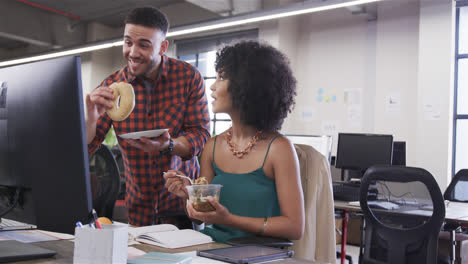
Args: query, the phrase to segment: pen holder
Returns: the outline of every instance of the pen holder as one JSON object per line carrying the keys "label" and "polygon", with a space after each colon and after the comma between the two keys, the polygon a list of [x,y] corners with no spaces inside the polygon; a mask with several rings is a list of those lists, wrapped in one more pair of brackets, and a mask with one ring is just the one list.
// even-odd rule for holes
{"label": "pen holder", "polygon": [[128,229],[128,225],[122,225],[115,224],[111,225],[103,225],[103,229],[94,229],[87,226],[82,228],[75,228],[75,238],[73,263],[78,264],[84,263],[89,264],[116,263],[123,264],[127,262]]}

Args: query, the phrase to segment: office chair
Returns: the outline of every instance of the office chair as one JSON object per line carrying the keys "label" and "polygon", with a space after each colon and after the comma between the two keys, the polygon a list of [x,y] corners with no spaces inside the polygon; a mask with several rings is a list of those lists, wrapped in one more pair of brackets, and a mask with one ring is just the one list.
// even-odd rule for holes
{"label": "office chair", "polygon": [[112,220],[113,215],[114,205],[120,190],[120,175],[117,163],[110,149],[107,145],[101,144],[98,150],[89,158],[90,168],[91,187],[93,203],[93,207],[99,216],[104,216]]}
{"label": "office chair", "polygon": [[468,169],[463,169],[457,172],[444,193],[444,199],[446,200],[458,202],[468,202]]}
{"label": "office chair", "polygon": [[122,154],[120,149],[118,145],[113,147],[112,146],[111,150],[115,159],[117,163],[120,175],[120,191],[117,199],[120,200],[125,200],[126,184],[125,173],[125,169]]}
{"label": "office chair", "polygon": [[[444,199],[448,201],[468,203],[468,169],[462,169],[456,173],[454,177],[447,188],[444,193]],[[468,228],[460,226],[459,222],[450,221],[446,221],[441,229],[440,238],[449,240],[449,250],[450,262],[452,263],[456,260],[455,251],[456,242],[461,243],[468,240]]]}
{"label": "office chair", "polygon": [[[366,171],[361,182],[360,199],[361,208],[365,218],[363,253],[359,263],[387,263],[391,264],[420,263],[434,264],[438,262],[437,252],[439,232],[445,216],[445,207],[442,194],[433,176],[425,169],[400,166],[373,166]],[[410,201],[419,204],[412,209],[425,208],[425,210],[412,210]],[[400,199],[406,195],[410,196],[410,200],[404,202]],[[375,195],[375,187],[378,191],[377,199]],[[403,194],[401,194],[402,189],[405,189]]]}

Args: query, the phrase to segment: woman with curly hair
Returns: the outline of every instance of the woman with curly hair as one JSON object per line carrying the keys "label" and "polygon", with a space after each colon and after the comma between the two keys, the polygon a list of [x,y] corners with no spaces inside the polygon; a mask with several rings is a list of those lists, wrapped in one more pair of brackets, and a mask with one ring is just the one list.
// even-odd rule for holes
{"label": "woman with curly hair", "polygon": [[[209,212],[199,212],[194,209],[191,203],[187,202],[187,213],[190,218],[212,224],[201,231],[209,235],[217,242],[224,242],[233,238],[256,235],[284,238],[294,240],[300,239],[304,231],[304,205],[298,160],[293,144],[285,137],[277,132],[294,104],[296,81],[289,66],[287,58],[280,52],[271,46],[252,41],[245,41],[234,45],[225,47],[217,52],[215,66],[217,73],[217,80],[211,87],[213,100],[212,107],[214,113],[228,113],[232,120],[232,127],[221,134],[212,138],[206,143],[201,158],[201,176],[206,178],[210,183],[223,185],[218,202],[210,197],[209,201],[216,210]],[[191,184],[186,180],[175,176],[176,171],[171,171],[165,174],[166,182],[165,187],[174,194],[184,199],[189,199],[185,185]]]}

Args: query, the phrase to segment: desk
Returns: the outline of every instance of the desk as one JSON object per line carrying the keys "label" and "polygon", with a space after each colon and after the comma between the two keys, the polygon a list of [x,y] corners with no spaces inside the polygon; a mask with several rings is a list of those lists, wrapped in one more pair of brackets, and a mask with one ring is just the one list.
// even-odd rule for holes
{"label": "desk", "polygon": [[[361,213],[361,209],[360,206],[350,205],[349,202],[336,200],[334,203],[335,210],[341,210],[343,219],[342,228],[341,263],[344,264],[344,257],[346,253],[347,224],[348,218],[350,213],[357,214]],[[463,226],[468,227],[468,203],[463,203],[457,202],[445,201],[446,211],[445,220],[454,221],[459,223]]]}
{"label": "desk", "polygon": [[[58,240],[54,241],[31,243],[38,246],[56,251],[57,255],[53,258],[47,258],[32,260],[16,262],[13,263],[24,264],[36,263],[47,264],[68,264],[73,263],[73,258],[74,242],[67,240]],[[171,253],[179,253],[183,252],[201,250],[228,247],[229,245],[218,243],[210,243],[206,244],[182,248],[176,249],[167,249],[150,245],[145,244],[131,245],[131,246],[146,252],[152,252],[157,251]],[[270,262],[272,263],[304,264],[319,264],[319,262],[315,262],[292,258],[274,262]]]}

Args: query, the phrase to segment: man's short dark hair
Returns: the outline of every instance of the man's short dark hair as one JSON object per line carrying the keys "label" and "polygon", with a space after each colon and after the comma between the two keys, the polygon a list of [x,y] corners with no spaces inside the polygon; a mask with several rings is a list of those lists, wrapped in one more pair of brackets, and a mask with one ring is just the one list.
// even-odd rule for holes
{"label": "man's short dark hair", "polygon": [[124,23],[129,24],[139,25],[152,28],[156,28],[160,30],[165,34],[167,33],[169,26],[169,22],[165,14],[158,9],[153,7],[141,7],[133,9],[126,17]]}

